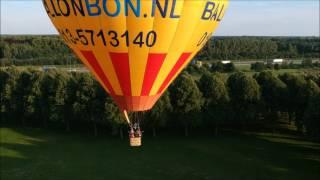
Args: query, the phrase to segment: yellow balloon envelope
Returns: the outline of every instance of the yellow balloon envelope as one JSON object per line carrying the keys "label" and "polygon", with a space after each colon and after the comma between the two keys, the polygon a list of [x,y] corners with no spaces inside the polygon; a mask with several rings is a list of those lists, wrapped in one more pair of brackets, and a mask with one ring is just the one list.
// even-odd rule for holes
{"label": "yellow balloon envelope", "polygon": [[89,69],[122,110],[131,111],[142,111],[150,109],[169,85],[211,37],[224,15],[228,4],[228,0],[43,0],[44,7],[51,20],[66,43]]}

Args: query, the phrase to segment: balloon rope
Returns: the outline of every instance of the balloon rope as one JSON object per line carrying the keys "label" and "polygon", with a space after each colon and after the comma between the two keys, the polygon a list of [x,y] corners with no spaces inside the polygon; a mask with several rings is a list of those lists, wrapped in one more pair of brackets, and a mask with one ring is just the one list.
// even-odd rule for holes
{"label": "balloon rope", "polygon": [[137,120],[138,128],[140,128],[140,116],[138,115],[140,115],[138,111],[137,113]]}
{"label": "balloon rope", "polygon": [[127,121],[129,125],[131,124],[129,118],[128,114],[126,110],[123,111],[126,121]]}
{"label": "balloon rope", "polygon": [[139,114],[138,113],[139,117],[138,121],[139,125],[139,129],[140,128],[140,124],[142,116],[141,117],[142,113],[141,115],[142,112],[138,112]]}

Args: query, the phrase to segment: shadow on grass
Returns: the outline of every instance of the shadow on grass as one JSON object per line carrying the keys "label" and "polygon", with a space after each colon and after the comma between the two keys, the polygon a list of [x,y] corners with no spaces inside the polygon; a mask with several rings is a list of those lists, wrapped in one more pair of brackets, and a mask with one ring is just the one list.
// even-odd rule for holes
{"label": "shadow on grass", "polygon": [[130,148],[127,141],[108,137],[101,137],[97,138],[72,134],[61,134],[31,129],[11,129],[3,128],[1,134],[0,154],[1,158],[1,180],[14,179],[30,179],[35,180],[52,179],[57,180],[64,179],[90,180],[109,179],[135,179],[139,180],[150,179],[154,180],[175,179],[195,180],[208,179],[320,179],[319,144],[310,144],[306,146],[300,143],[295,144],[283,141],[277,142],[260,137],[247,136],[199,137],[192,137],[164,136],[155,138],[147,137],[143,139],[144,145],[140,148]]}

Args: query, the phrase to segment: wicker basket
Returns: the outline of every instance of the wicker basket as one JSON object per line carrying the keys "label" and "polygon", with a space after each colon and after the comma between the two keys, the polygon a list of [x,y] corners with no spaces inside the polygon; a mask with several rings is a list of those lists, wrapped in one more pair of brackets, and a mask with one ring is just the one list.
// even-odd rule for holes
{"label": "wicker basket", "polygon": [[134,147],[138,147],[141,146],[141,137],[130,137],[130,146]]}

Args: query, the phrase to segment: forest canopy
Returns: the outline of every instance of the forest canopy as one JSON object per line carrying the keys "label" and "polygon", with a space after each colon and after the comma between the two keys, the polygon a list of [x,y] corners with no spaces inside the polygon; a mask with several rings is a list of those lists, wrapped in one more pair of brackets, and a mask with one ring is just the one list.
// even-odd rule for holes
{"label": "forest canopy", "polygon": [[[199,52],[195,59],[200,60],[250,60],[280,58],[286,59],[305,58],[320,58],[320,37],[215,37],[208,41],[204,48]],[[0,44],[0,60],[6,64],[25,65],[31,64],[36,65],[64,64],[73,63],[80,63],[70,50],[64,43],[60,37],[55,35],[47,36],[7,36],[2,36]]]}

